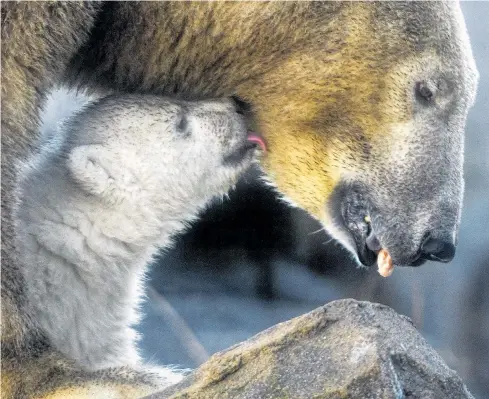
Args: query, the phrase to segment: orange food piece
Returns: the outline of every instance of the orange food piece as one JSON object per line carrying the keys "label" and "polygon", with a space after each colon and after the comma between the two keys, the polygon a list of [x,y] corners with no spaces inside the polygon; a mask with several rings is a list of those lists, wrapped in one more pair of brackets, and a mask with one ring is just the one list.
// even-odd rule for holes
{"label": "orange food piece", "polygon": [[393,264],[392,259],[389,253],[386,249],[381,249],[378,254],[377,261],[378,267],[378,271],[381,276],[386,277],[390,276],[393,272],[394,268]]}

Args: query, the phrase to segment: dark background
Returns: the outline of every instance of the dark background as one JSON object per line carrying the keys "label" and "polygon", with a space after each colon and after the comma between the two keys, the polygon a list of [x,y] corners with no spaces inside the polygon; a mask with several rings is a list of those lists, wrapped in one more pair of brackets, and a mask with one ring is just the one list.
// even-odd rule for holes
{"label": "dark background", "polygon": [[[328,237],[317,223],[300,210],[293,210],[276,200],[274,194],[256,183],[256,173],[252,170],[231,196],[231,200],[213,207],[203,215],[203,219],[178,241],[176,247],[165,254],[151,269],[147,302],[144,307],[145,316],[138,328],[142,333],[141,350],[147,360],[160,364],[170,364],[194,368],[213,353],[245,339],[272,325],[311,310],[331,300],[349,297],[383,303],[412,318],[425,338],[434,346],[449,365],[457,370],[477,397],[489,397],[489,77],[489,2],[463,2],[462,6],[480,75],[480,82],[476,104],[469,114],[466,139],[466,158],[465,165],[466,189],[463,215],[456,258],[449,265],[429,263],[418,269],[398,268],[390,278],[384,279],[374,270],[360,270],[353,265],[345,251]],[[45,112],[43,130],[48,135],[57,122],[82,104],[86,98],[60,90],[53,93]]]}

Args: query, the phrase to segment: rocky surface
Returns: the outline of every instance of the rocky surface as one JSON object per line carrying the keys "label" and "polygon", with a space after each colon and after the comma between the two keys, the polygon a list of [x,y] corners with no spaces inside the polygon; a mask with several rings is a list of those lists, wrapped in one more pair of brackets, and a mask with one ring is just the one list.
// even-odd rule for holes
{"label": "rocky surface", "polygon": [[272,398],[416,398],[473,398],[459,377],[424,340],[407,317],[398,314],[390,308],[383,305],[349,300],[334,301],[307,314],[277,325],[225,351],[216,354],[180,383],[149,398],[237,398],[241,399]]}

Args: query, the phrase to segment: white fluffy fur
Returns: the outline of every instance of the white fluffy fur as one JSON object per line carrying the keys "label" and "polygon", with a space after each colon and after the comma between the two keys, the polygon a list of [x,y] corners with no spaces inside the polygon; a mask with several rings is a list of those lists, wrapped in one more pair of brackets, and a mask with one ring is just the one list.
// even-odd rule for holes
{"label": "white fluffy fur", "polygon": [[[173,235],[181,231],[214,196],[225,194],[253,158],[253,150],[245,151],[243,158],[231,163],[224,162],[224,157],[246,144],[246,127],[229,101],[212,101],[193,103],[174,102],[157,97],[121,96],[106,98],[89,106],[63,126],[61,131],[21,173],[20,200],[16,214],[17,240],[27,287],[30,311],[35,313],[41,329],[54,347],[86,368],[91,370],[124,365],[137,366],[140,362],[136,347],[136,333],[131,327],[138,319],[138,307],[142,293],[142,283],[146,266],[157,249],[169,246]],[[180,123],[183,116],[187,123]]]}

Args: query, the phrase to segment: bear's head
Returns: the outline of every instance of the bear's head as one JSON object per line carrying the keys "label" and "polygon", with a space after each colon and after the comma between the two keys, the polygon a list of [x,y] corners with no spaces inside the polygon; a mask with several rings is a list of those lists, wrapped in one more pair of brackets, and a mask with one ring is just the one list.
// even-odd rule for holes
{"label": "bear's head", "polygon": [[468,110],[474,100],[478,76],[460,8],[457,3],[425,2],[354,2],[339,11],[326,27],[328,39],[297,49],[271,71],[260,78],[261,85],[243,86],[243,97],[253,104],[259,126],[268,141],[269,153],[264,163],[271,179],[285,196],[322,221],[327,231],[349,249],[362,264],[369,265],[375,263],[375,252],[386,247],[397,265],[421,265],[425,260],[450,261],[454,255],[462,203],[464,131]]}
{"label": "bear's head", "polygon": [[70,175],[82,191],[89,194],[117,211],[123,210],[127,215],[135,214],[137,209],[150,215],[149,219],[177,220],[192,215],[216,196],[224,196],[256,158],[258,145],[248,130],[245,121],[235,102],[229,99],[222,99],[191,102],[179,101],[158,96],[125,94],[127,95],[108,96],[89,105],[65,123],[67,132],[61,151],[67,160]]}

